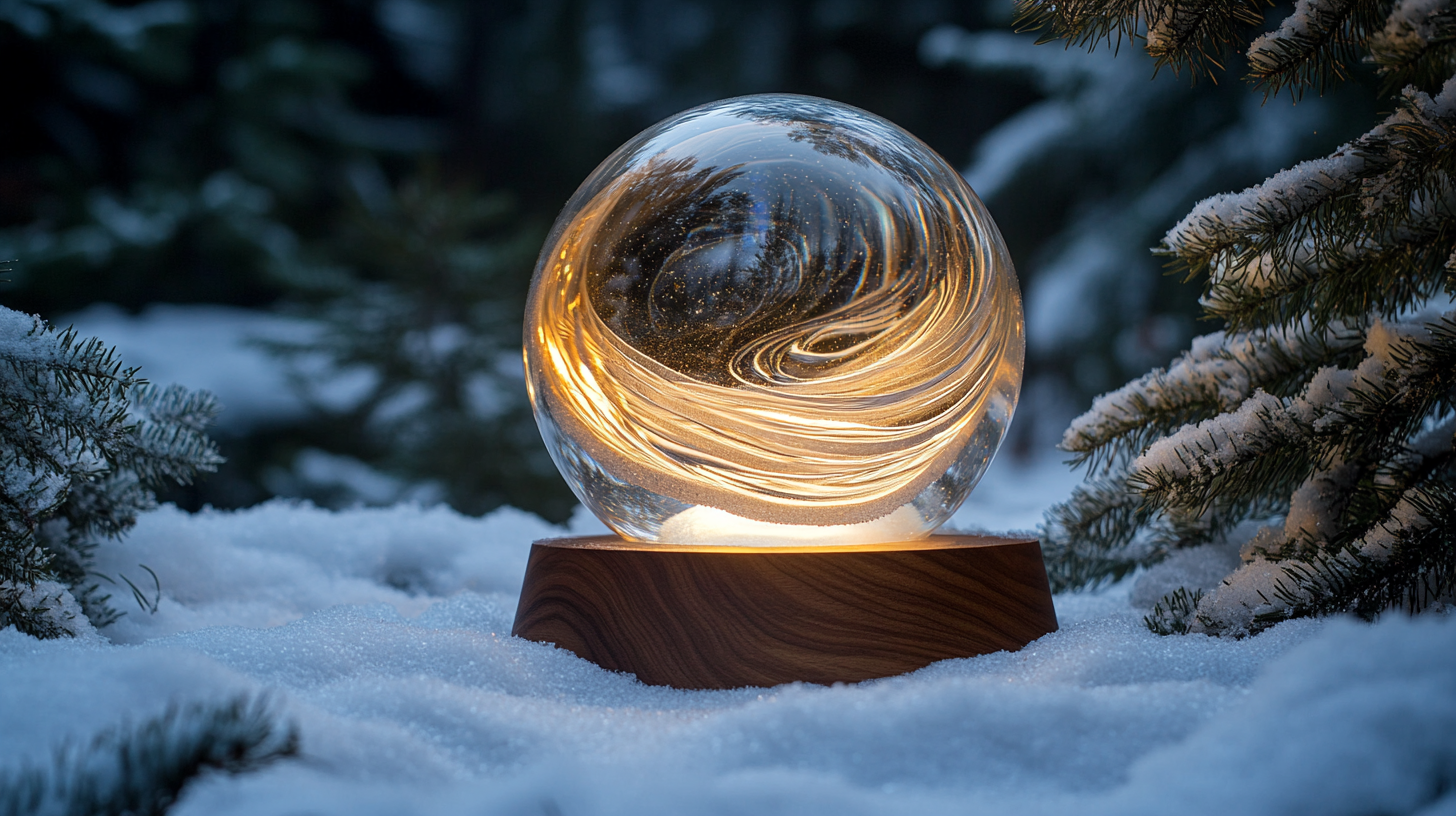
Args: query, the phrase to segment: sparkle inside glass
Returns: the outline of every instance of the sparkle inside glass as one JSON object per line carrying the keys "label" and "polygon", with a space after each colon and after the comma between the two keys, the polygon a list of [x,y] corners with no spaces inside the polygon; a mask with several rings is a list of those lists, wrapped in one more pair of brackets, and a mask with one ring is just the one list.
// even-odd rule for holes
{"label": "sparkle inside glass", "polygon": [[580,500],[617,533],[636,541],[705,546],[843,545],[912,540],[929,535],[955,512],[984,472],[1005,434],[1018,398],[1024,352],[1022,307],[1014,270],[995,224],[963,179],[926,145],[893,124],[856,108],[806,96],[761,95],[715,102],[678,114],[638,135],[606,159],[581,186],[558,219],[538,260],[526,314],[525,359],[532,405],[548,451]]}

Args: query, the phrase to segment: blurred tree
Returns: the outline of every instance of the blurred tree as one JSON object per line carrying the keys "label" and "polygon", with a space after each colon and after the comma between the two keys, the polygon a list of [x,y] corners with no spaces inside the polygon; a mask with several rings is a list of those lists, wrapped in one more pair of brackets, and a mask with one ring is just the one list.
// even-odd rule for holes
{"label": "blurred tree", "polygon": [[521,312],[529,268],[541,240],[539,233],[505,229],[513,209],[505,196],[480,197],[463,186],[443,187],[434,173],[424,173],[367,205],[358,201],[341,216],[333,243],[326,245],[331,268],[303,267],[292,272],[297,294],[315,298],[303,311],[321,321],[320,333],[307,341],[272,346],[289,359],[296,386],[331,423],[339,437],[327,455],[310,448],[293,475],[273,475],[276,487],[326,503],[361,498],[347,474],[368,466],[381,470],[371,501],[445,500],[464,512],[480,513],[506,502],[559,520],[568,517],[576,500],[558,488],[559,476],[538,440],[525,398],[520,350]]}

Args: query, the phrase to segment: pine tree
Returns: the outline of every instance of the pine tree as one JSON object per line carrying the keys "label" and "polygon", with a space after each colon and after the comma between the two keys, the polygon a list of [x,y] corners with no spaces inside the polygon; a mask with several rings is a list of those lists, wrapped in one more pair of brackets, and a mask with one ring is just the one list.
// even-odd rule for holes
{"label": "pine tree", "polygon": [[[1456,41],[1451,38],[1450,10],[1440,3],[1300,0],[1289,18],[1248,46],[1249,79],[1270,98],[1322,90],[1349,75],[1362,55],[1392,87],[1401,86],[1396,110],[1364,135],[1320,159],[1304,162],[1244,191],[1207,198],[1169,231],[1158,248],[1176,271],[1203,282],[1203,310],[1226,329],[1197,338],[1179,359],[1101,397],[1067,431],[1061,445],[1090,469],[1089,482],[1049,515],[1045,538],[1053,581],[1059,590],[1115,578],[1178,549],[1221,540],[1251,519],[1265,523],[1240,543],[1243,565],[1209,593],[1174,592],[1156,607],[1147,624],[1156,632],[1255,633],[1287,617],[1350,612],[1370,617],[1393,607],[1416,611],[1451,599],[1456,589],[1456,472],[1453,468],[1456,372],[1456,185]],[[1027,0],[1022,19],[1053,37],[1088,46],[1124,38],[1141,40],[1160,66],[1200,77],[1218,68],[1224,50],[1261,20],[1260,5],[1244,0],[1126,4],[1095,0]]]}
{"label": "pine tree", "polygon": [[220,409],[212,395],[172,386],[158,391],[140,378],[98,339],[80,340],[73,331],[57,332],[40,319],[0,307],[0,627],[11,625],[38,637],[68,636],[111,622],[117,615],[96,579],[113,580],[91,572],[93,550],[103,538],[116,537],[135,524],[137,514],[156,505],[152,487],[167,479],[185,483],[199,471],[213,470],[222,460],[203,430]]}

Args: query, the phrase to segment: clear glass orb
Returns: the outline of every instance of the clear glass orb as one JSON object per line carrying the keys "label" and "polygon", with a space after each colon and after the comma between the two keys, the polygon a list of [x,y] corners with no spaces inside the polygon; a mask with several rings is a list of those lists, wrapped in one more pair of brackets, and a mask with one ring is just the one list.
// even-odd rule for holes
{"label": "clear glass orb", "polygon": [[534,413],[553,459],[581,501],[615,531],[637,541],[713,546],[870,544],[924,538],[950,517],[976,484],[1002,440],[1017,402],[1024,354],[1022,306],[1014,270],[997,227],[960,175],[918,139],[879,117],[846,105],[803,96],[759,95],[711,103],[668,118],[620,147],[585,180],[556,222],[537,264],[526,314],[525,359]]}

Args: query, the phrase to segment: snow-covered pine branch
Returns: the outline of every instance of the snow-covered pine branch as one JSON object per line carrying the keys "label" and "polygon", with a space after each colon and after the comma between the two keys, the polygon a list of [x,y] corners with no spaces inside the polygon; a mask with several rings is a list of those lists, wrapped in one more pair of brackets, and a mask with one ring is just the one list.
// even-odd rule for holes
{"label": "snow-covered pine branch", "polygon": [[1238,40],[1240,29],[1262,21],[1262,13],[1254,4],[1225,0],[1199,0],[1195,3],[1183,0],[1144,3],[1146,51],[1156,59],[1159,66],[1171,66],[1175,71],[1188,70],[1195,75],[1220,67],[1218,55]]}
{"label": "snow-covered pine branch", "polygon": [[1191,348],[1165,369],[1158,369],[1095,400],[1090,410],[1074,420],[1064,435],[1061,448],[1075,454],[1076,462],[1109,463],[1129,459],[1141,453],[1155,437],[1234,409],[1260,389],[1278,394],[1290,392],[1299,383],[1293,379],[1310,368],[1334,363],[1361,345],[1362,335],[1356,328],[1335,323],[1318,330],[1302,325],[1236,333],[1218,332],[1193,339]]}
{"label": "snow-covered pine branch", "polygon": [[1411,85],[1424,89],[1438,86],[1456,70],[1456,8],[1450,0],[1397,0],[1380,31],[1374,32],[1368,40],[1369,58],[1384,79],[1388,92]]}
{"label": "snow-covered pine branch", "polygon": [[1284,400],[1258,390],[1232,413],[1224,413],[1158,440],[1132,463],[1129,484],[1158,507],[1178,506],[1202,510],[1215,494],[1228,495],[1231,490],[1237,495],[1260,492],[1270,483],[1287,484],[1313,464],[1297,454],[1306,449],[1312,430],[1296,417]]}
{"label": "snow-covered pine branch", "polygon": [[[1302,558],[1274,558],[1256,547],[1249,547],[1244,564],[1212,592],[1203,594],[1194,608],[1175,611],[1171,602],[1163,619],[1149,624],[1159,628],[1238,636],[1254,634],[1291,617],[1352,612],[1370,617],[1392,607],[1417,612],[1437,602],[1451,602],[1456,572],[1456,492],[1439,480],[1429,480],[1405,492],[1383,517],[1366,529],[1361,537],[1333,550],[1315,549]],[[1279,537],[1278,528],[1266,528],[1267,540]],[[1450,460],[1449,446],[1442,460]]]}
{"label": "snow-covered pine branch", "polygon": [[157,393],[136,377],[136,369],[124,369],[115,352],[97,339],[78,341],[74,332],[57,332],[35,317],[0,308],[0,626],[14,625],[31,634],[50,637],[83,632],[90,627],[82,611],[101,624],[116,616],[87,574],[97,537],[118,536],[136,522],[136,514],[156,504],[150,487],[164,478],[186,481],[199,471],[212,470],[223,460],[202,432],[218,408],[213,396],[173,387]]}
{"label": "snow-covered pine branch", "polygon": [[[1249,633],[1289,615],[1352,611],[1371,616],[1392,605],[1415,610],[1456,595],[1456,559],[1452,544],[1456,483],[1450,440],[1456,415],[1456,314],[1432,315],[1456,299],[1456,51],[1456,15],[1449,0],[1297,0],[1291,16],[1247,49],[1250,76],[1271,95],[1286,87],[1299,92],[1342,78],[1363,50],[1388,79],[1412,80],[1395,112],[1366,134],[1323,158],[1299,164],[1239,193],[1206,198],[1167,233],[1159,249],[1192,277],[1205,277],[1204,310],[1226,322],[1225,331],[1201,338],[1180,359],[1098,399],[1067,431],[1062,446],[1093,467],[1088,484],[1047,517],[1049,572],[1068,587],[1124,574],[1133,562],[1152,563],[1174,548],[1196,546],[1238,533],[1244,565],[1218,589],[1183,588],[1165,597],[1146,621],[1155,632]],[[1063,38],[1085,45],[1145,29],[1148,49],[1163,63],[1209,72],[1217,59],[1206,54],[1257,14],[1224,1],[1182,2],[1023,3],[1023,22],[1044,29],[1044,39]]]}
{"label": "snow-covered pine branch", "polygon": [[1350,64],[1358,57],[1360,46],[1381,24],[1384,4],[1381,0],[1297,0],[1293,11],[1276,30],[1255,39],[1247,51],[1250,77],[1262,85],[1271,97],[1288,86],[1298,96],[1306,87],[1321,93],[1334,81],[1346,79]]}
{"label": "snow-covered pine branch", "polygon": [[1387,325],[1377,320],[1365,334],[1365,357],[1355,369],[1320,367],[1299,395],[1282,399],[1258,390],[1234,410],[1183,428],[1154,442],[1131,465],[1128,481],[1154,505],[1203,509],[1217,495],[1227,499],[1296,486],[1314,471],[1336,467],[1342,462],[1377,462],[1398,454],[1426,418],[1449,410],[1456,381],[1456,326],[1448,315],[1433,323],[1417,320]]}
{"label": "snow-covered pine branch", "polygon": [[1207,198],[1168,232],[1159,251],[1170,255],[1191,275],[1207,275],[1204,307],[1236,329],[1288,323],[1305,317],[1317,326],[1333,320],[1358,320],[1368,313],[1390,317],[1424,302],[1450,286],[1447,265],[1456,242],[1456,164],[1450,148],[1456,141],[1456,86],[1449,85],[1434,97],[1415,91],[1407,93],[1399,110],[1367,134],[1322,159],[1302,163],[1242,192]]}
{"label": "snow-covered pine branch", "polygon": [[[1138,564],[1157,561],[1173,549],[1215,541],[1246,519],[1285,515],[1283,524],[1262,533],[1246,574],[1265,595],[1286,570],[1307,570],[1392,510],[1415,473],[1426,479],[1449,455],[1452,422],[1422,433],[1422,428],[1456,410],[1456,324],[1451,316],[1419,315],[1398,323],[1375,320],[1364,331],[1344,326],[1313,334],[1306,327],[1204,337],[1166,372],[1157,371],[1103,398],[1069,430],[1065,446],[1076,450],[1079,443],[1125,446],[1149,434],[1140,423],[1156,425],[1159,410],[1170,416],[1179,404],[1215,405],[1215,415],[1154,440],[1135,460],[1110,456],[1104,473],[1051,512],[1043,532],[1051,577],[1058,589],[1075,588],[1125,574]],[[1159,631],[1184,631],[1190,624],[1172,611],[1193,608],[1185,597],[1171,600],[1149,622]],[[1314,367],[1317,371],[1292,395],[1281,397],[1262,390],[1255,382],[1297,377]],[[1325,610],[1331,601],[1315,587],[1300,610]],[[1198,609],[1226,602],[1223,588],[1199,597]],[[1319,365],[1353,352],[1363,355],[1344,366]],[[1246,621],[1227,631],[1247,631]]]}
{"label": "snow-covered pine branch", "polygon": [[189,783],[209,773],[243,774],[299,754],[299,738],[296,726],[281,723],[270,698],[243,694],[220,703],[197,703],[173,707],[137,726],[106,730],[84,745],[69,745],[59,748],[50,767],[28,767],[0,775],[0,813],[33,816],[160,816],[169,810]]}

